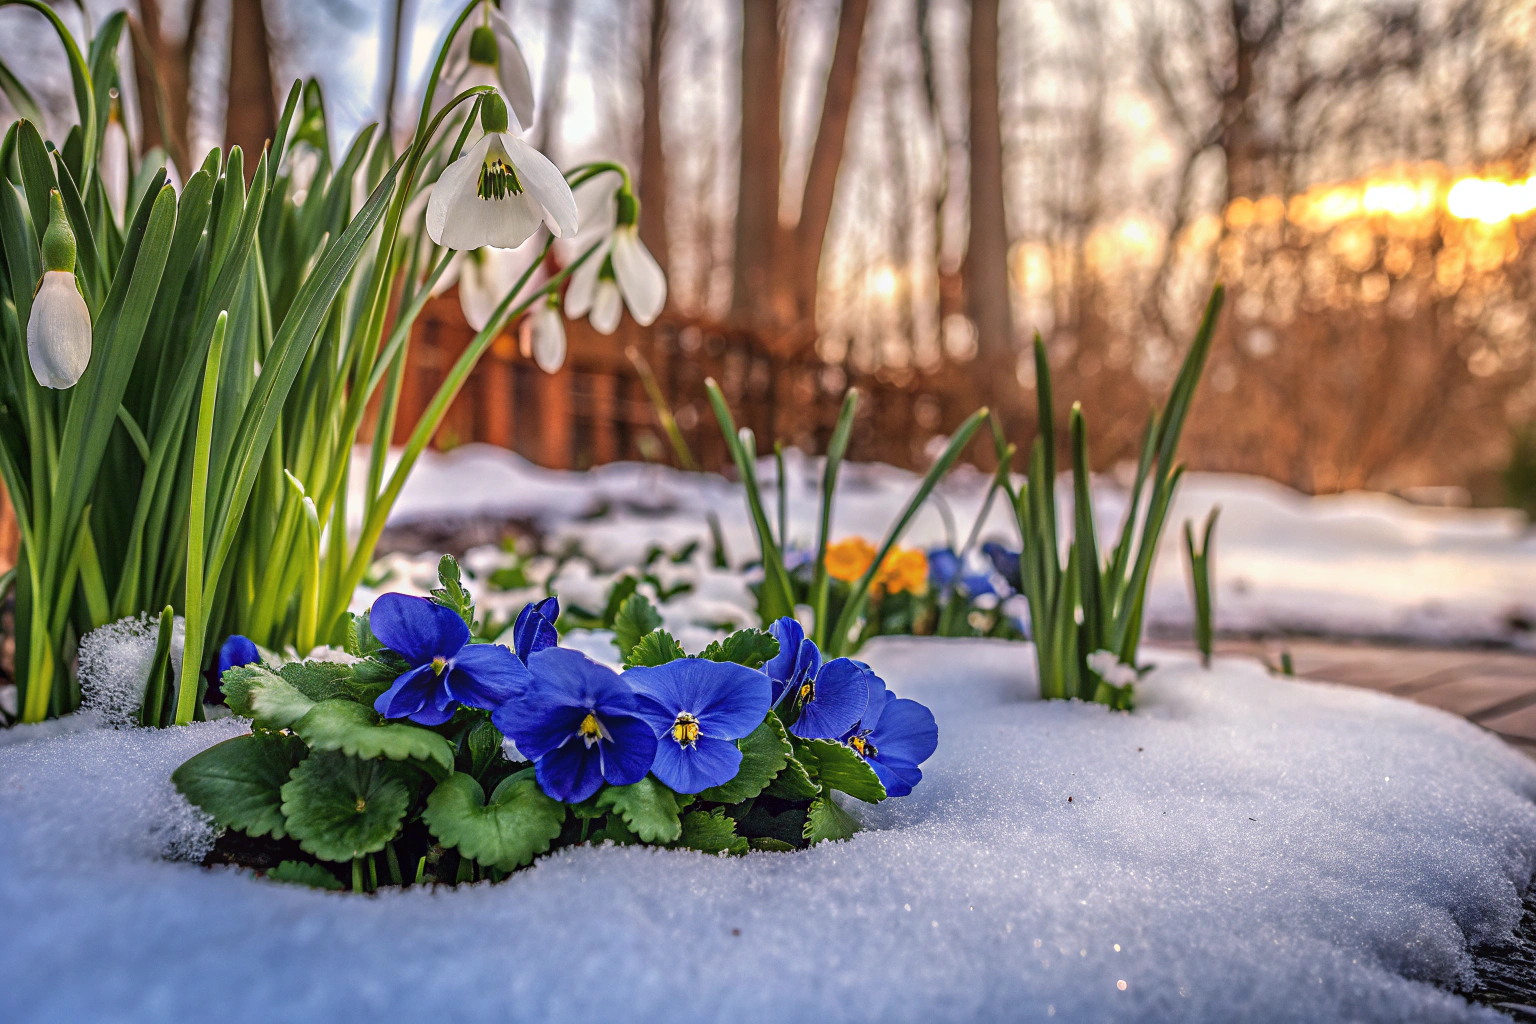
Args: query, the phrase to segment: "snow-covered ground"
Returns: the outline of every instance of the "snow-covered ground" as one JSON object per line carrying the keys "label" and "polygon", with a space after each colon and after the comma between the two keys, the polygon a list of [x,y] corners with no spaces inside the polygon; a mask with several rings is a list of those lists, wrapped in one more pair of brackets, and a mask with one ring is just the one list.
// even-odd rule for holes
{"label": "snow-covered ground", "polygon": [[[1536,643],[1536,535],[1514,511],[1425,508],[1388,495],[1363,493],[1311,498],[1265,479],[1227,474],[1187,474],[1169,519],[1149,599],[1149,622],[1154,628],[1183,629],[1193,618],[1180,536],[1186,518],[1200,523],[1213,504],[1222,506],[1215,556],[1218,629],[1245,632],[1301,632],[1439,642]],[[574,541],[604,569],[635,564],[654,543],[674,550],[693,540],[709,545],[708,512],[719,517],[730,558],[739,563],[752,557],[756,547],[741,488],[717,476],[633,463],[611,464],[586,473],[543,470],[502,449],[472,444],[446,454],[426,453],[398,501],[390,523],[438,522],[474,516],[531,519],[559,545]],[[853,534],[879,538],[917,485],[915,475],[887,465],[846,465],[835,511],[833,538]],[[987,477],[961,466],[917,517],[906,542],[930,548],[967,535],[986,495]],[[820,462],[788,453],[790,543],[808,548],[814,545]],[[1117,532],[1128,495],[1105,478],[1094,486],[1101,536]],[[996,502],[981,535],[1016,547],[1019,536],[1002,502]],[[759,468],[770,504],[775,502],[771,459]],[[1063,509],[1070,506],[1070,480],[1063,476],[1057,491]]]}
{"label": "snow-covered ground", "polygon": [[853,811],[870,827],[849,841],[800,852],[718,859],[690,852],[608,847],[569,849],[500,884],[362,897],[317,892],[165,860],[164,850],[196,854],[211,838],[166,780],[188,755],[243,728],[235,718],[164,731],[94,729],[82,718],[0,732],[0,1017],[8,1021],[329,1021],[362,1019],[496,1021],[1005,1021],[1444,1021],[1505,1019],[1445,991],[1469,969],[1468,945],[1509,935],[1536,862],[1536,765],[1458,718],[1371,692],[1274,678],[1249,661],[1223,661],[1207,673],[1180,656],[1157,653],[1134,715],[1083,704],[1034,700],[1028,647],[1003,642],[879,639],[863,652],[897,691],[931,705],[942,741],[913,796]]}

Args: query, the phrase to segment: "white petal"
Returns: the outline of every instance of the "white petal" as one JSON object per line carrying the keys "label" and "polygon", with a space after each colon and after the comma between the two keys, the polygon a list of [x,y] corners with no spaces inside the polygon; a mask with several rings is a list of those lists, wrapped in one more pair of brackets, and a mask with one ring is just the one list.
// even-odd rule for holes
{"label": "white petal", "polygon": [[540,369],[547,373],[553,373],[560,369],[566,358],[567,340],[562,316],[558,309],[546,305],[534,314],[531,345],[533,358]]}
{"label": "white petal", "polygon": [[101,144],[102,148],[99,165],[99,175],[113,210],[121,220],[126,217],[125,208],[129,175],[128,141],[124,128],[116,119],[109,120]]}
{"label": "white petal", "polygon": [[456,252],[450,260],[448,265],[431,290],[431,296],[436,297],[442,295],[457,282],[464,262],[464,253]]}
{"label": "white petal", "polygon": [[534,92],[528,68],[507,20],[497,9],[491,7],[490,14],[491,26],[498,43],[500,62],[498,68],[501,87],[511,111],[524,130],[532,125],[535,112]]}
{"label": "white petal", "polygon": [[481,330],[489,320],[491,315],[532,262],[539,257],[539,248],[527,243],[516,249],[506,249],[487,247],[466,255],[460,280],[460,305],[469,324],[477,331]]}
{"label": "white petal", "polygon": [[667,290],[666,278],[658,263],[640,240],[635,226],[629,225],[615,230],[612,255],[614,270],[618,285],[634,319],[642,326],[651,325],[665,305]]}
{"label": "white petal", "polygon": [[80,293],[73,273],[64,271],[48,271],[33,301],[27,326],[28,356],[33,373],[41,386],[58,389],[71,388],[86,370],[92,352],[92,327],[89,311]]}
{"label": "white petal", "polygon": [[622,299],[618,288],[613,280],[600,280],[596,290],[593,306],[589,318],[592,327],[601,334],[610,335],[618,328],[622,315]]}
{"label": "white petal", "polygon": [[527,193],[535,198],[547,213],[545,219],[554,235],[564,237],[576,234],[578,227],[577,207],[573,194],[563,175],[548,158],[517,136],[509,134],[501,137],[510,159]]}
{"label": "white petal", "polygon": [[[494,68],[478,62],[469,61],[455,82],[454,95],[474,87],[481,86],[500,87],[500,81]],[[470,109],[468,105],[461,109]]]}
{"label": "white petal", "polygon": [[478,199],[475,192],[486,152],[492,140],[487,136],[444,170],[433,187],[426,214],[426,230],[435,243],[457,249],[478,248],[478,245],[455,245],[444,241],[444,233],[450,209],[458,207],[462,194],[467,190],[469,199]]}
{"label": "white petal", "polygon": [[572,273],[565,298],[565,307],[568,315],[578,319],[588,314],[592,307],[599,274],[607,253],[606,243]]}

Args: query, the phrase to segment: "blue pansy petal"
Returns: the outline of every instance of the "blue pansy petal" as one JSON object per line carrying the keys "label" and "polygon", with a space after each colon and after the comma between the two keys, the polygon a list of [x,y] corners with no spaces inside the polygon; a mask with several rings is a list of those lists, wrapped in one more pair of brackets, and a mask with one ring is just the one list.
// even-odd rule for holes
{"label": "blue pansy petal", "polygon": [[449,691],[454,699],[470,707],[493,710],[513,700],[533,681],[528,671],[509,649],[499,644],[471,644],[464,647],[452,660],[452,671],[447,682]]}
{"label": "blue pansy petal", "polygon": [[747,735],[762,722],[770,706],[771,684],[763,673],[732,663],[721,663],[689,657],[653,667],[638,667],[625,672],[625,677],[642,697],[637,713],[651,722],[659,737],[671,727],[678,712],[690,712],[698,719],[703,735],[731,739]]}
{"label": "blue pansy petal", "polygon": [[453,611],[424,598],[392,593],[380,596],[374,603],[370,612],[370,626],[376,638],[385,646],[399,654],[411,664],[417,666],[430,663],[435,657],[450,658],[469,642],[469,630],[461,617]]}
{"label": "blue pansy petal", "polygon": [[663,783],[678,793],[692,794],[729,781],[738,773],[743,756],[734,743],[724,739],[701,737],[692,748],[679,745],[669,734],[658,739],[654,765],[651,770]]}
{"label": "blue pansy petal", "polygon": [[978,573],[972,573],[962,577],[961,584],[972,598],[976,597],[995,594],[996,590],[989,575]]}
{"label": "blue pansy petal", "polygon": [[603,780],[600,755],[597,747],[588,748],[578,736],[566,744],[535,761],[535,778],[544,792],[554,799],[569,803],[577,803],[590,797],[601,787]]}
{"label": "blue pansy petal", "polygon": [[506,703],[492,712],[492,723],[505,735],[511,738],[525,758],[536,760],[575,737],[574,742],[581,742],[577,732],[588,710],[531,689],[519,699]]}
{"label": "blue pansy petal", "polygon": [[220,648],[217,660],[217,672],[219,679],[230,668],[259,663],[260,655],[256,645],[246,637],[239,635],[231,635]]}
{"label": "blue pansy petal", "polygon": [[844,735],[858,721],[868,705],[872,671],[848,658],[838,658],[826,664],[814,679],[814,698],[801,707],[800,715],[789,731],[802,739],[835,738]]}
{"label": "blue pansy petal", "polygon": [[402,718],[411,716],[427,705],[436,685],[436,678],[430,665],[413,668],[397,677],[392,686],[377,698],[374,705],[376,711],[385,718]]}
{"label": "blue pansy petal", "polygon": [[1020,552],[1011,551],[998,542],[988,541],[982,545],[982,551],[989,559],[999,574],[1003,576],[1009,586],[1015,591],[1022,590]]}
{"label": "blue pansy petal", "polygon": [[921,770],[915,765],[900,761],[886,761],[878,756],[869,760],[870,767],[875,771],[886,791],[887,797],[903,797],[909,795],[922,778]]}
{"label": "blue pansy petal", "polygon": [[877,749],[877,758],[886,758],[918,765],[932,755],[938,744],[938,731],[934,717],[927,707],[914,700],[893,697],[889,699],[878,723],[868,737]]}
{"label": "blue pansy petal", "polygon": [[805,638],[803,628],[796,619],[785,616],[769,625],[769,632],[779,641],[779,652],[763,666],[762,672],[776,683],[773,693],[776,698],[784,684],[793,677],[802,642]]}
{"label": "blue pansy petal", "polygon": [[955,553],[947,548],[936,548],[927,552],[928,580],[931,586],[941,590],[949,586],[959,573],[961,568],[961,561]]}
{"label": "blue pansy petal", "polygon": [[542,601],[528,604],[519,615],[513,628],[514,648],[516,656],[525,663],[531,654],[555,646],[559,638],[554,624],[559,618],[558,598],[551,597]]}
{"label": "blue pansy petal", "polygon": [[600,721],[614,739],[598,741],[597,747],[602,751],[602,777],[612,785],[627,785],[640,781],[651,769],[657,753],[657,738],[650,724],[638,717],[626,714],[599,714]]}
{"label": "blue pansy petal", "polygon": [[854,660],[854,664],[865,671],[868,697],[859,719],[853,728],[858,732],[866,734],[877,728],[880,719],[889,701],[894,698],[894,694],[888,690],[883,679],[876,674],[866,662]]}
{"label": "blue pansy petal", "polygon": [[534,680],[528,692],[546,694],[551,698],[588,708],[607,709],[614,712],[632,713],[637,705],[633,688],[615,671],[593,660],[576,650],[554,647],[532,654],[528,660],[528,668]]}

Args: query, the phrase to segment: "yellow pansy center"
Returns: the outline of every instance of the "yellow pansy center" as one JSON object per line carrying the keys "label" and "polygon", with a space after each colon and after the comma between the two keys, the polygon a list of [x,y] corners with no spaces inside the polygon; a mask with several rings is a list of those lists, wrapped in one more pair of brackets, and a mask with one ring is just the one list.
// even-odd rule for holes
{"label": "yellow pansy center", "polygon": [[443,656],[438,656],[433,658],[431,665],[434,674],[441,675],[447,667],[447,661]]}
{"label": "yellow pansy center", "polygon": [[877,751],[876,747],[863,736],[854,736],[849,742],[852,747],[860,754],[866,758],[870,758],[876,755]]}
{"label": "yellow pansy center", "polygon": [[579,732],[587,747],[590,747],[605,737],[605,730],[593,712],[589,711],[580,723]]}
{"label": "yellow pansy center", "polygon": [[696,744],[700,736],[700,727],[697,718],[688,712],[679,712],[671,731],[674,739],[680,746],[692,746]]}
{"label": "yellow pansy center", "polygon": [[487,150],[478,180],[476,194],[481,198],[487,200],[499,200],[521,194],[524,190],[516,171],[500,142],[496,140]]}
{"label": "yellow pansy center", "polygon": [[798,696],[799,701],[803,704],[813,701],[815,697],[815,689],[813,681],[806,681],[800,688]]}

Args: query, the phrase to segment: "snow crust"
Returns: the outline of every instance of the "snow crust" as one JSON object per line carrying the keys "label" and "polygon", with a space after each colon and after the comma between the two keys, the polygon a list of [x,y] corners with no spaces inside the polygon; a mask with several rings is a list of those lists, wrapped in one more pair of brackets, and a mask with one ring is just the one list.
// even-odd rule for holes
{"label": "snow crust", "polygon": [[[79,646],[78,665],[83,710],[95,713],[108,725],[126,725],[138,721],[158,639],[159,619],[145,613],[106,624],[83,637]],[[185,618],[177,615],[173,623],[170,656],[173,677],[178,684],[185,637]]]}
{"label": "snow crust", "polygon": [[1536,765],[1456,717],[1371,692],[1271,678],[1252,662],[1222,661],[1209,673],[1173,654],[1140,686],[1136,713],[1035,699],[1028,646],[988,641],[877,640],[864,654],[898,692],[930,704],[940,724],[940,746],[911,798],[851,808],[870,828],[849,841],[801,852],[718,859],[690,852],[608,847],[565,851],[497,886],[392,893],[373,898],[321,893],[163,859],[166,852],[196,855],[212,835],[170,789],[167,774],[194,751],[242,730],[234,719],[163,731],[103,728],[88,716],[0,733],[0,968],[0,1017],[13,1021],[330,1020],[897,1021],[1309,1021],[1503,1020],[1441,989],[1468,970],[1468,944],[1509,934],[1536,861]]}
{"label": "snow crust", "polygon": [[[1186,474],[1170,516],[1149,596],[1148,621],[1155,628],[1184,631],[1193,618],[1180,535],[1186,518],[1199,526],[1212,506],[1221,505],[1215,559],[1217,628],[1230,631],[1323,633],[1440,642],[1497,642],[1536,646],[1536,538],[1517,511],[1425,508],[1385,494],[1358,493],[1312,498],[1262,478],[1228,474]],[[467,445],[447,453],[425,453],[400,496],[391,523],[489,516],[532,521],[551,536],[556,550],[574,542],[605,571],[638,563],[653,543],[673,551],[694,540],[709,548],[708,512],[717,515],[732,564],[742,565],[756,553],[754,536],[740,487],[716,475],[687,473],[660,466],[616,462],[585,472],[551,472],[492,445]],[[918,484],[917,475],[879,464],[848,464],[842,472],[832,535],[880,537]],[[927,547],[963,541],[982,505],[989,480],[984,474],[964,465],[952,473],[913,521],[905,543]],[[791,450],[785,454],[791,545],[810,549],[815,541],[820,461]],[[1107,476],[1093,485],[1100,535],[1118,534],[1128,495]],[[1003,502],[995,502],[981,535],[1017,547],[1018,533]],[[758,471],[769,507],[777,503],[772,460],[763,460]],[[1070,508],[1070,478],[1058,479],[1058,504]]]}

